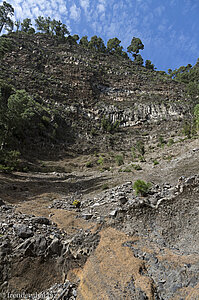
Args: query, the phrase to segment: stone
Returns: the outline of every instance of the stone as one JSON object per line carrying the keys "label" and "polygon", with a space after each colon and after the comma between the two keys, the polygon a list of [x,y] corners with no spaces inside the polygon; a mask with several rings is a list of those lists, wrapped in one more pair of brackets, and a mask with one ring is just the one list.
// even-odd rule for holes
{"label": "stone", "polygon": [[18,236],[19,237],[24,239],[33,236],[33,231],[27,226],[23,224],[18,224],[20,225],[14,225],[13,227],[15,231]]}
{"label": "stone", "polygon": [[52,253],[55,254],[60,255],[62,249],[62,245],[63,246],[58,238],[54,238],[56,239],[53,239],[50,245],[48,250]]}
{"label": "stone", "polygon": [[123,205],[129,200],[124,196],[123,196],[118,199],[118,200],[121,205]]}
{"label": "stone", "polygon": [[1,206],[5,205],[4,201],[0,198],[0,206]]}
{"label": "stone", "polygon": [[34,250],[37,255],[41,255],[42,254],[46,251],[47,247],[47,243],[46,238],[44,235],[41,235],[35,238],[34,246]]}
{"label": "stone", "polygon": [[3,241],[0,247],[0,251],[2,257],[3,256],[11,252],[11,245],[9,241],[5,240],[6,241]]}
{"label": "stone", "polygon": [[115,217],[116,217],[118,210],[117,209],[112,211],[111,211],[109,215],[109,216],[114,218]]}
{"label": "stone", "polygon": [[39,224],[50,225],[51,223],[51,222],[48,218],[44,217],[35,217],[31,219],[31,222],[34,224]]}
{"label": "stone", "polygon": [[93,216],[93,214],[83,214],[82,217],[83,218],[86,220],[88,220],[92,218]]}
{"label": "stone", "polygon": [[189,282],[189,285],[193,287],[196,285],[197,285],[198,282],[198,278],[195,276],[193,276]]}

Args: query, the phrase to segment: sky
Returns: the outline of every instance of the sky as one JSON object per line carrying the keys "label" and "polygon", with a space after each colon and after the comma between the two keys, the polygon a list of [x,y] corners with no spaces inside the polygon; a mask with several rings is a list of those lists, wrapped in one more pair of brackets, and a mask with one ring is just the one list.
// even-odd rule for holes
{"label": "sky", "polygon": [[[170,68],[173,70],[183,65],[191,64],[194,65],[199,57],[199,0],[47,0],[6,0],[11,4],[15,10],[15,19],[20,19],[29,18],[33,20],[39,16],[49,16],[53,19],[61,20],[66,25],[72,35],[77,34],[81,37],[86,35],[90,38],[94,35],[101,37],[106,44],[110,38],[117,37],[120,41],[125,50],[129,46],[133,37],[139,37],[144,45],[144,50],[139,51],[144,60],[150,59],[157,69],[166,71]],[[1,5],[4,2],[0,0]]]}

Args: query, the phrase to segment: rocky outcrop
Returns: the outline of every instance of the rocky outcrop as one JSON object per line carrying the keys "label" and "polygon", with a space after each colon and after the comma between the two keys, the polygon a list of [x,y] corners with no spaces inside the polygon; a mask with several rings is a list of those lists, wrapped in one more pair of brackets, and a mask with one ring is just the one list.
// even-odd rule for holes
{"label": "rocky outcrop", "polygon": [[[42,288],[46,285],[46,280],[49,280],[48,286],[54,282],[61,281],[63,274],[67,274],[68,270],[74,266],[83,264],[85,262],[85,258],[89,256],[99,243],[99,237],[97,233],[94,234],[81,230],[75,235],[71,236],[67,236],[65,232],[57,228],[56,224],[52,222],[46,217],[38,217],[16,213],[14,207],[5,204],[0,207],[0,214],[1,212],[0,223],[0,280],[1,290],[5,292],[27,291],[26,289],[32,289],[32,292],[40,292]],[[34,272],[34,264],[38,264],[39,260],[41,264],[43,263],[46,269],[53,268],[52,274],[48,274],[49,271],[44,269],[44,277],[46,273],[46,278],[44,282],[41,282],[35,287],[31,285],[31,265],[33,274]],[[27,270],[24,270],[24,274],[18,275],[26,265],[30,266]],[[39,273],[38,275],[38,279],[43,280]],[[30,278],[24,281],[24,276]],[[18,270],[14,268],[18,263]]]}
{"label": "rocky outcrop", "polygon": [[[181,104],[175,103],[133,103],[127,106],[119,107],[115,105],[109,105],[101,102],[100,109],[98,104],[98,106],[88,110],[84,108],[82,109],[82,113],[86,114],[88,119],[92,122],[97,122],[101,123],[102,119],[105,118],[109,120],[112,124],[119,121],[121,127],[127,127],[149,123],[156,123],[160,121],[169,121],[171,122],[175,120],[179,121],[183,119],[187,115],[189,111],[189,107],[185,105],[183,107]],[[78,111],[81,111],[80,107]]]}
{"label": "rocky outcrop", "polygon": [[2,62],[2,78],[9,77],[11,82],[16,88],[21,89],[25,86],[27,91],[35,98],[39,97],[40,101],[51,107],[51,111],[56,110],[60,111],[60,116],[66,120],[69,127],[76,128],[77,136],[79,132],[84,136],[89,132],[91,128],[100,129],[100,124],[103,117],[107,118],[112,124],[119,120],[121,128],[167,120],[171,123],[175,120],[181,120],[189,115],[190,107],[190,103],[186,98],[183,85],[173,81],[168,77],[142,67],[134,65],[131,60],[116,56],[98,52],[94,52],[77,45],[71,45],[44,35],[29,36],[21,34],[10,34],[9,39],[16,45],[12,52],[7,54]]}
{"label": "rocky outcrop", "polygon": [[[103,192],[93,199],[83,200],[79,213],[80,217],[95,220],[102,224],[108,224],[127,234],[123,234],[118,231],[105,230],[101,236],[100,243],[78,276],[80,283],[78,290],[79,299],[108,299],[112,297],[119,298],[127,297],[128,299],[179,299],[184,296],[197,295],[198,273],[199,262],[198,251],[198,226],[199,222],[197,213],[199,192],[199,175],[187,178],[183,177],[179,178],[178,184],[174,186],[166,183],[162,186],[154,185],[146,197],[135,196],[131,182]],[[70,209],[70,203],[55,201],[53,207],[58,206],[63,209]],[[123,260],[128,261],[128,266],[123,267],[125,264]],[[126,271],[123,275],[121,267]],[[127,253],[123,247],[128,247]]]}

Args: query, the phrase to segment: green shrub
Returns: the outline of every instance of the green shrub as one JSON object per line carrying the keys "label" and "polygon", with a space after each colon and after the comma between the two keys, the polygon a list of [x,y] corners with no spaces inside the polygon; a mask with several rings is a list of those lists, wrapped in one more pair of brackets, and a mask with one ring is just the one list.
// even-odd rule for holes
{"label": "green shrub", "polygon": [[49,124],[51,120],[48,116],[43,115],[42,118],[43,122]]}
{"label": "green shrub", "polygon": [[9,91],[6,89],[7,97],[4,97],[4,93],[5,85],[3,87],[1,86],[0,96],[0,100],[2,99],[0,106],[0,124],[1,128],[0,137],[0,142],[3,146],[16,142],[16,140],[23,140],[27,133],[28,128],[33,127],[33,118],[36,114],[37,104],[32,98],[32,97],[27,94],[25,90],[18,90],[13,94],[9,95]]}
{"label": "green shrub", "polygon": [[9,173],[13,171],[14,169],[15,168],[7,167],[4,165],[0,164],[0,172],[7,173]]}
{"label": "green shrub", "polygon": [[131,168],[129,167],[128,167],[124,169],[123,172],[132,172]]}
{"label": "green shrub", "polygon": [[133,189],[135,190],[136,195],[146,196],[148,193],[151,186],[151,183],[147,183],[142,180],[138,179],[140,180],[135,181],[133,185]]}
{"label": "green shrub", "polygon": [[104,132],[112,133],[112,134],[116,132],[116,130],[117,132],[120,124],[120,123],[121,122],[117,121],[113,123],[108,119],[107,120],[104,116],[103,119],[101,121],[101,128],[102,128]]}
{"label": "green shrub", "polygon": [[165,160],[170,161],[172,160],[172,155],[169,155],[162,158]]}
{"label": "green shrub", "polygon": [[196,126],[196,130],[199,130],[199,104],[197,104],[194,108],[194,113]]}
{"label": "green shrub", "polygon": [[132,164],[132,166],[134,169],[140,171],[138,170],[142,170],[142,167],[138,164]]}
{"label": "green shrub", "polygon": [[128,173],[132,172],[132,169],[130,167],[126,167],[125,169],[120,169],[117,171],[122,172],[130,172]]}
{"label": "green shrub", "polygon": [[142,162],[146,162],[145,158],[143,157],[145,156],[139,156],[139,161]]}
{"label": "green shrub", "polygon": [[4,55],[12,50],[12,45],[11,41],[7,38],[3,37],[0,37],[0,59],[2,59]]}
{"label": "green shrub", "polygon": [[102,166],[104,162],[104,158],[101,156],[100,156],[97,162],[98,164]]}
{"label": "green shrub", "polygon": [[110,188],[109,187],[107,183],[102,185],[102,190],[106,190]]}
{"label": "green shrub", "polygon": [[153,161],[154,165],[154,166],[159,164],[160,163],[156,160]]}
{"label": "green shrub", "polygon": [[174,144],[174,140],[172,138],[168,140],[168,146],[170,146]]}
{"label": "green shrub", "polygon": [[166,143],[166,142],[162,136],[159,136],[158,141],[158,147],[162,147],[163,148]]}
{"label": "green shrub", "polygon": [[96,136],[97,134],[97,132],[95,128],[92,128],[90,132],[90,133],[92,136]]}
{"label": "green shrub", "polygon": [[140,156],[144,156],[145,152],[145,147],[143,141],[138,141],[136,144],[136,147],[137,151],[142,155]]}
{"label": "green shrub", "polygon": [[145,146],[143,141],[138,141],[135,146],[134,145],[131,149],[132,156],[132,160],[134,160],[138,158],[141,158],[141,161],[145,161],[144,159],[144,155],[146,151],[145,150]]}
{"label": "green shrub", "polygon": [[82,203],[78,200],[74,200],[72,204],[75,208],[80,208],[81,204]]}
{"label": "green shrub", "polygon": [[20,169],[19,168],[20,162],[20,155],[21,155],[19,151],[15,150],[9,151],[1,150],[0,153],[0,170],[3,171],[7,172]]}
{"label": "green shrub", "polygon": [[91,162],[87,162],[85,166],[88,168],[89,168],[93,167],[93,163]]}
{"label": "green shrub", "polygon": [[115,158],[117,165],[120,166],[124,164],[123,155],[116,155]]}
{"label": "green shrub", "polygon": [[182,134],[186,136],[187,138],[191,138],[191,137],[193,133],[193,124],[191,122],[185,121],[183,125],[182,132]]}
{"label": "green shrub", "polygon": [[134,161],[137,157],[136,151],[135,147],[133,147],[131,148],[132,160]]}
{"label": "green shrub", "polygon": [[186,87],[187,96],[188,94],[192,99],[196,98],[199,94],[199,86],[197,82],[194,82],[192,81],[188,83]]}

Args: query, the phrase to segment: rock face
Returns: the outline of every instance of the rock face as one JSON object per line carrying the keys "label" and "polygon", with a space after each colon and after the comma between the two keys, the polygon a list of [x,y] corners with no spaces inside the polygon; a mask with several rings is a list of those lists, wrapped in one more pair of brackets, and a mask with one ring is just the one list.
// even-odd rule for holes
{"label": "rock face", "polygon": [[[128,105],[124,104],[120,107],[118,104],[114,104],[110,105],[102,102],[99,110],[98,106],[88,110],[87,108],[79,106],[78,109],[80,114],[84,115],[91,123],[95,121],[101,122],[103,118],[107,119],[113,124],[118,121],[121,128],[126,127],[130,127],[147,123],[150,124],[154,124],[163,120],[175,121],[181,121],[188,114],[189,110],[189,106],[185,104],[183,107],[180,103],[131,103],[133,104],[128,103]],[[75,108],[71,106],[71,110],[75,111]],[[124,98],[122,101],[125,101],[125,95]]]}
{"label": "rock face", "polygon": [[[16,213],[14,207],[6,204],[0,207],[0,272],[0,281],[1,289],[7,296],[8,291],[15,293],[21,291],[28,292],[27,288],[34,292],[41,292],[43,288],[49,287],[56,282],[61,282],[61,278],[66,274],[70,268],[83,265],[86,259],[98,245],[99,241],[99,237],[97,233],[92,234],[90,231],[86,232],[81,230],[75,235],[71,236],[67,236],[65,232],[58,229],[55,223],[44,217],[38,217]],[[75,286],[69,284],[67,292],[64,285],[60,285],[59,289],[55,292],[57,285],[50,289],[49,295],[53,297],[65,290],[64,295],[68,293],[72,297],[71,300],[76,298],[75,293]],[[37,274],[37,279],[33,277]]]}
{"label": "rock face", "polygon": [[[79,45],[72,45],[58,41],[48,36],[43,35],[29,36],[18,33],[18,35],[10,34],[8,38],[14,46],[12,52],[6,54],[2,61],[2,66],[1,79],[9,77],[11,84],[18,89],[25,88],[35,99],[39,97],[39,101],[49,105],[51,111],[56,110],[61,112],[60,117],[68,123],[65,129],[61,131],[62,141],[66,138],[66,143],[73,143],[80,144],[78,138],[87,139],[92,132],[101,133],[101,122],[105,117],[112,124],[119,122],[119,126],[121,130],[127,127],[150,124],[156,125],[156,123],[169,120],[171,126],[176,129],[184,118],[189,117],[190,107],[190,101],[187,101],[183,85],[173,81],[165,75],[134,65],[131,60],[116,56],[98,52],[94,52],[84,48]],[[100,147],[100,142],[96,139],[95,143]],[[63,134],[67,128],[66,134]],[[130,135],[129,139],[133,139]]]}

